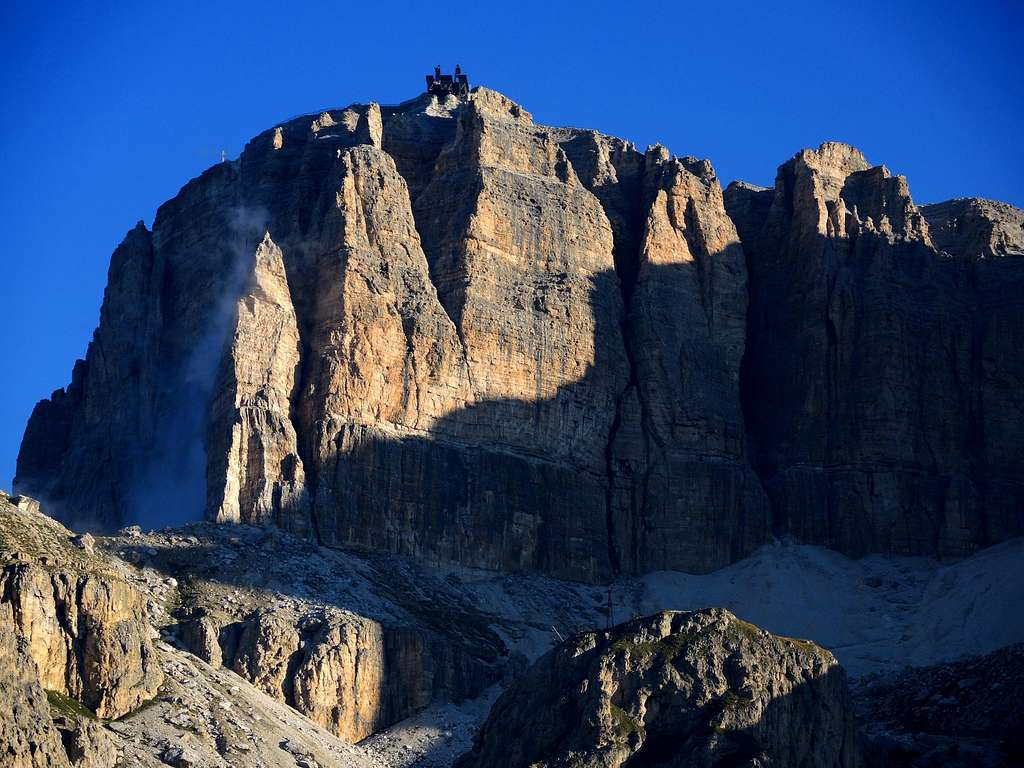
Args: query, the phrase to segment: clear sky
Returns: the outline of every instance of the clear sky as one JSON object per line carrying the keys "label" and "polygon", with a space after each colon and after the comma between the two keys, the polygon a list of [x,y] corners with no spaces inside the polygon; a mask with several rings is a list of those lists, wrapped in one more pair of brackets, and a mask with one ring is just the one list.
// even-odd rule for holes
{"label": "clear sky", "polygon": [[10,0],[0,7],[0,208],[2,311],[0,315],[0,488],[9,488],[23,427],[35,402],[69,381],[72,363],[83,355],[98,317],[110,252],[138,219],[151,224],[156,207],[225,152],[236,157],[247,139],[289,116],[361,101],[392,103],[417,95],[432,64],[462,64],[474,83],[498,89],[525,106],[540,122],[588,127],[631,139],[641,146],[660,141],[674,153],[710,158],[724,183],[736,178],[770,186],[777,166],[801,148],[837,139],[859,146],[870,160],[907,176],[916,201],[931,202],[958,196],[987,196],[1024,206],[1024,2],[994,2],[686,2],[660,3],[509,0],[503,3],[271,2],[37,2]]}

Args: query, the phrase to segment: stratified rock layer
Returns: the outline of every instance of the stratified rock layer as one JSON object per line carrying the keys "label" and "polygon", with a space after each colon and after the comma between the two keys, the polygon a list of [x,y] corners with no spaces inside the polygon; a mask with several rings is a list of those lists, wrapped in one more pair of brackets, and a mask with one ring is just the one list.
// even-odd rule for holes
{"label": "stratified rock layer", "polygon": [[[750,307],[742,383],[743,401],[755,464],[772,504],[775,530],[857,556],[877,551],[958,556],[1023,532],[1022,431],[1024,412],[1015,393],[1024,381],[1020,341],[1024,336],[1024,259],[1000,250],[1008,240],[968,233],[943,216],[959,215],[960,203],[932,207],[927,218],[912,201],[904,178],[891,176],[884,167],[870,167],[859,152],[843,144],[826,144],[814,151],[805,150],[780,167],[774,191],[733,184],[725,198],[743,242],[750,274]],[[942,244],[956,255],[936,250],[934,230]],[[973,207],[975,225],[986,209]]]}
{"label": "stratified rock layer", "polygon": [[458,764],[460,768],[541,768],[561,766],[580,768],[615,768],[628,765],[691,766],[733,765],[737,766],[780,765],[831,768],[860,766],[852,709],[843,672],[830,653],[809,642],[777,637],[746,623],[720,608],[690,613],[667,612],[621,625],[605,632],[588,632],[578,635],[541,658],[497,700],[472,749]]}
{"label": "stratified rock layer", "polygon": [[99,328],[70,385],[38,405],[25,432],[15,485],[45,500],[48,512],[77,525],[110,529],[135,521],[151,525],[196,519],[273,525],[331,546],[356,545],[439,561],[591,581],[661,569],[709,571],[739,559],[779,532],[857,555],[873,551],[962,554],[1021,532],[1024,414],[1015,395],[1024,379],[1020,211],[984,200],[916,208],[905,183],[843,144],[803,152],[781,168],[775,191],[734,184],[724,195],[710,163],[582,130],[544,127],[503,95],[479,88],[467,99],[422,97],[398,106],[360,105],[291,120],[252,139],[238,160],[210,168],[159,209],[151,232],[139,224],[114,253]]}

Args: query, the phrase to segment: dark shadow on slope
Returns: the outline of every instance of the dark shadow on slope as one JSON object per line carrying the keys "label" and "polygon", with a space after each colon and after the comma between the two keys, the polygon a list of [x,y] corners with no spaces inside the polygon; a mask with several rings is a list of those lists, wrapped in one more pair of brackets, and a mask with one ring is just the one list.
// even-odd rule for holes
{"label": "dark shadow on slope", "polygon": [[[759,760],[773,764],[857,768],[859,747],[848,696],[846,674],[838,667],[834,667],[813,683],[803,682],[785,695],[773,698],[753,725],[738,727],[730,725],[731,716],[752,705],[749,693],[741,689],[732,689],[693,712],[682,728],[646,728],[641,747],[623,764],[623,768],[682,768],[702,759],[710,759],[712,768],[740,768],[754,764]],[[850,716],[844,727],[836,711],[843,705]],[[833,696],[821,696],[826,690]]]}
{"label": "dark shadow on slope", "polygon": [[1024,765],[1024,737],[1019,724],[1024,721],[1024,705],[1018,693],[1024,685],[1024,644],[1015,644],[988,654],[925,667],[907,668],[901,671],[861,678],[853,687],[854,702],[865,729],[865,747],[871,765],[913,768],[935,765],[950,767]]}
{"label": "dark shadow on slope", "polygon": [[[458,768],[525,768],[537,764],[559,764],[570,756],[587,758],[597,765],[614,754],[624,768],[682,768],[699,765],[728,768],[760,764],[830,768],[860,768],[860,745],[844,672],[838,665],[794,685],[788,693],[771,697],[759,712],[742,674],[726,680],[726,691],[710,695],[700,673],[683,658],[668,659],[659,652],[651,659],[600,669],[602,694],[611,692],[611,724],[589,689],[597,683],[596,655],[607,647],[595,649],[574,649],[572,659],[559,658],[557,650],[538,660],[496,701],[472,748],[457,764]],[[738,668],[744,664],[738,652],[725,660]],[[637,690],[638,680],[658,680]],[[790,675],[777,667],[766,674]],[[770,682],[762,681],[768,695]]]}

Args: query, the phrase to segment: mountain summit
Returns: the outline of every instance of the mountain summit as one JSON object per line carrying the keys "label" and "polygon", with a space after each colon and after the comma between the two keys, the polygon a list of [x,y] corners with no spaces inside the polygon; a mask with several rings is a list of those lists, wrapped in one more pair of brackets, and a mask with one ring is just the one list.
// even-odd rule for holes
{"label": "mountain summit", "polygon": [[733,182],[724,193],[710,163],[583,130],[542,126],[508,97],[479,86],[466,95],[430,92],[398,106],[358,105],[289,120],[254,137],[237,160],[214,165],[159,208],[152,230],[138,223],[113,254],[99,327],[69,386],[37,404],[24,435],[14,484],[66,523],[107,531],[135,521],[156,525],[199,519],[274,525],[328,546],[350,545],[499,570],[532,571],[585,582],[666,569],[706,572],[740,559],[776,535],[824,545],[856,557],[871,552],[960,556],[1024,532],[1024,211],[988,201],[964,200],[918,207],[905,181],[842,143],[799,152],[780,167],[773,190]]}

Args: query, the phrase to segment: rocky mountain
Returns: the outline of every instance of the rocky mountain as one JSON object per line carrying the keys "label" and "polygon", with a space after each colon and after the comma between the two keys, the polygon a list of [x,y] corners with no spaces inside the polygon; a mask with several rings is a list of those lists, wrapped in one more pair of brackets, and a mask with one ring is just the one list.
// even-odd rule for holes
{"label": "rocky mountain", "polygon": [[621,766],[747,766],[780,765],[836,768],[861,765],[852,707],[842,670],[830,653],[809,642],[773,636],[718,608],[691,613],[661,613],[602,632],[584,632],[542,658],[497,700],[472,749],[458,764],[459,768],[544,768],[559,766],[614,768]]}
{"label": "rocky mountain", "polygon": [[14,511],[5,497],[0,499],[4,507],[0,533],[0,603],[8,606],[13,628],[26,646],[22,649],[39,670],[44,689],[76,700],[103,718],[121,717],[155,695],[163,677],[156,663],[148,624],[145,619],[145,602],[140,593],[130,587],[92,551],[93,541],[89,534],[73,538],[66,531],[31,507],[22,515]]}
{"label": "rocky mountain", "polygon": [[18,458],[16,490],[43,499],[48,512],[73,525],[110,532],[127,523],[183,522],[193,519],[273,525],[329,546],[355,545],[445,562],[595,582],[662,569],[706,572],[740,559],[777,534],[858,556],[870,552],[963,555],[1024,532],[1024,413],[1017,395],[1024,378],[1023,212],[989,201],[963,200],[918,208],[905,182],[843,144],[802,151],[780,167],[774,190],[733,183],[724,193],[710,163],[586,131],[537,125],[527,111],[498,93],[480,87],[464,98],[425,95],[396,107],[358,105],[291,120],[254,137],[237,160],[213,166],[160,208],[151,230],[139,223],[113,254],[98,330],[69,385],[35,407]]}
{"label": "rocky mountain", "polygon": [[1021,532],[1020,403],[1014,392],[1024,370],[1018,344],[1024,329],[1024,309],[1020,297],[1024,268],[1021,252],[1022,211],[984,201],[958,201],[919,209],[911,199],[906,180],[867,163],[859,151],[829,143],[816,151],[804,151],[780,168],[773,191],[733,183],[726,193],[727,206],[742,236],[750,273],[750,316],[742,382],[752,459],[772,504],[774,526],[806,541],[823,543],[855,556],[882,551],[958,556]]}

